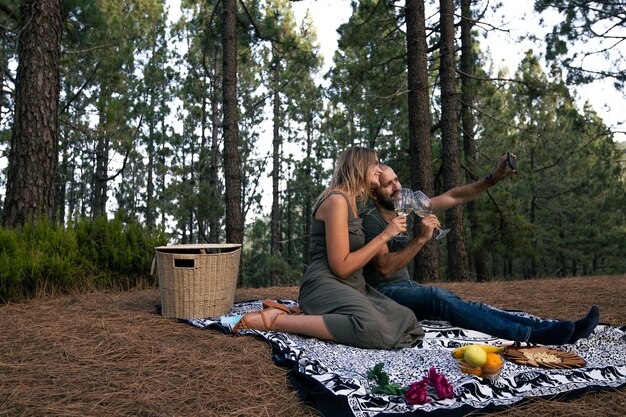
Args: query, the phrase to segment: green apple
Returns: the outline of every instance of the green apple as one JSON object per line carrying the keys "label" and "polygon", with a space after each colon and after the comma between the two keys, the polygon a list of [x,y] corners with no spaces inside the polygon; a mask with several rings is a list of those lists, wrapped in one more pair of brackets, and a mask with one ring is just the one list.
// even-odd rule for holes
{"label": "green apple", "polygon": [[487,359],[487,354],[481,347],[476,345],[473,345],[468,347],[465,351],[464,356],[464,360],[468,363],[477,366],[483,366]]}

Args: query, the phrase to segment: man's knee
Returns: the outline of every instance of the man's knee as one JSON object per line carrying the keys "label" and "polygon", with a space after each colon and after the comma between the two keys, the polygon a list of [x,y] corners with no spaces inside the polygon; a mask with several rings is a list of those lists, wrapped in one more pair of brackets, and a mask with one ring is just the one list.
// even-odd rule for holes
{"label": "man's knee", "polygon": [[431,288],[430,286],[431,295],[433,298],[444,299],[457,298],[452,292],[447,289],[441,287],[433,286]]}

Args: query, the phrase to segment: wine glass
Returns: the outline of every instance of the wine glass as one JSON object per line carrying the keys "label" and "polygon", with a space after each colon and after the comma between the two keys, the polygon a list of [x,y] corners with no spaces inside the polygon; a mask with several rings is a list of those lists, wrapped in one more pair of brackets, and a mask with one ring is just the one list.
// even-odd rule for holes
{"label": "wine glass", "polygon": [[[409,189],[401,189],[397,191],[397,192],[393,200],[396,216],[406,216],[413,211],[413,192]],[[403,241],[408,240],[408,236],[404,233],[401,233],[395,236],[396,241],[397,240]]]}
{"label": "wine glass", "polygon": [[[413,209],[417,216],[423,218],[432,213],[432,204],[431,199],[422,192],[418,190],[413,193]],[[450,229],[444,229],[438,228],[438,233],[436,237],[437,241],[447,235]]]}

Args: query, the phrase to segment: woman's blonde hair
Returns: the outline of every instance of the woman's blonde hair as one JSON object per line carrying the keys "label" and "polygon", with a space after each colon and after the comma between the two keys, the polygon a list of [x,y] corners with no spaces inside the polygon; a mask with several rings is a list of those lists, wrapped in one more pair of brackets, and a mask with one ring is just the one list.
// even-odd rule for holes
{"label": "woman's blonde hair", "polygon": [[356,145],[345,150],[340,157],[335,169],[330,185],[317,199],[316,205],[322,201],[335,189],[342,189],[349,193],[354,195],[357,201],[364,202],[368,199],[369,189],[368,171],[372,164],[377,163],[377,154],[374,150]]}

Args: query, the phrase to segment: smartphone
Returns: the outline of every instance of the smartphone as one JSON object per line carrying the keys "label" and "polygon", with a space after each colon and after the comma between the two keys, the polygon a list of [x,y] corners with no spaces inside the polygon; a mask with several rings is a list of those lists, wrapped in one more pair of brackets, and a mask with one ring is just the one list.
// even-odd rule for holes
{"label": "smartphone", "polygon": [[511,153],[512,152],[507,152],[507,162],[509,166],[513,171],[517,172],[517,163],[516,159],[514,159]]}

